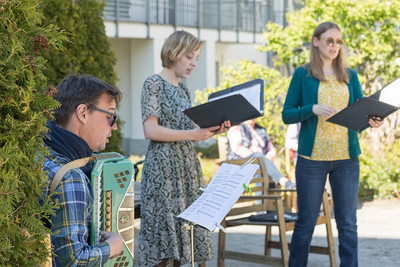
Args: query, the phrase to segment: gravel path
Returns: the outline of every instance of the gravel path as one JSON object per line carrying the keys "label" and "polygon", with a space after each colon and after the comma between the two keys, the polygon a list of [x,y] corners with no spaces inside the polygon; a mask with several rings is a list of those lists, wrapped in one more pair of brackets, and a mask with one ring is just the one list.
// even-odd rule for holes
{"label": "gravel path", "polygon": [[[359,249],[359,267],[396,267],[400,266],[400,200],[376,200],[371,202],[364,202],[359,204],[358,215]],[[263,231],[263,227],[249,226],[241,226],[228,229],[231,234],[227,236],[227,248],[235,250],[248,251],[262,254],[264,240]],[[329,260],[327,255],[310,254],[308,267],[320,267],[329,266]],[[325,225],[316,226],[312,243],[326,245]],[[259,267],[264,265],[230,260],[226,260],[226,267]],[[217,257],[218,230],[212,234],[214,243],[215,259],[206,263],[206,267],[217,267]],[[337,244],[338,245],[336,225],[333,218],[333,234],[335,238],[336,250],[336,254],[338,254]],[[135,226],[137,231],[135,231],[135,247],[137,247],[139,221],[137,221]],[[278,239],[276,226],[273,230],[273,239]],[[279,250],[273,249],[272,254],[278,256],[280,255]],[[290,240],[292,232],[288,232],[288,240]],[[192,264],[188,264],[184,267],[190,267]]]}

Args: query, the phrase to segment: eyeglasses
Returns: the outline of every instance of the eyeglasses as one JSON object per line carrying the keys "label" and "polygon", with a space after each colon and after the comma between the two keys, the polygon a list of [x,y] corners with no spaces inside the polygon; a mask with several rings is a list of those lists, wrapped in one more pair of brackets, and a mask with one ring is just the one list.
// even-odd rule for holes
{"label": "eyeglasses", "polygon": [[336,40],[336,41],[331,37],[327,38],[325,40],[327,46],[331,47],[335,46],[339,46],[339,47],[343,46],[344,42],[343,40],[339,39]]}
{"label": "eyeglasses", "polygon": [[86,107],[90,108],[88,109],[93,109],[104,113],[109,115],[112,117],[107,117],[107,118],[110,123],[110,127],[113,127],[116,122],[118,118],[119,117],[115,114],[102,109],[96,107],[91,105],[90,105]]}

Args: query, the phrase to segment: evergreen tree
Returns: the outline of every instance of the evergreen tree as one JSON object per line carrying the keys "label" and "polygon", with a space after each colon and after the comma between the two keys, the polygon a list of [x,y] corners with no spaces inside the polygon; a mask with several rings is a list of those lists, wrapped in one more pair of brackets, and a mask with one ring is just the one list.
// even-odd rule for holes
{"label": "evergreen tree", "polygon": [[[64,0],[43,0],[42,7],[42,11],[45,18],[43,21],[46,25],[52,24],[56,25],[65,30],[69,37],[69,41],[65,46],[65,51],[61,51],[51,48],[42,54],[48,61],[46,68],[45,74],[49,79],[50,84],[55,86],[66,76],[71,73],[80,74],[90,74],[115,86],[116,76],[114,69],[116,59],[110,48],[110,44],[106,35],[102,17],[104,5],[103,1],[93,0],[78,1]],[[118,123],[119,129],[113,133],[107,146],[106,151],[110,151],[121,152],[121,142],[122,136],[120,130],[122,124],[120,120]]]}
{"label": "evergreen tree", "polygon": [[45,123],[50,115],[49,111],[58,104],[47,95],[51,90],[47,89],[47,81],[43,73],[45,61],[39,52],[52,46],[58,48],[63,39],[63,35],[53,26],[42,27],[38,10],[38,0],[0,0],[0,131],[0,266],[34,266],[46,261],[49,254],[45,237],[49,230],[42,222],[41,218],[50,214],[55,206],[48,198],[42,198],[43,203],[39,204],[39,200],[46,185],[47,179],[41,168],[42,157],[48,152],[42,145],[43,136],[48,132]]}

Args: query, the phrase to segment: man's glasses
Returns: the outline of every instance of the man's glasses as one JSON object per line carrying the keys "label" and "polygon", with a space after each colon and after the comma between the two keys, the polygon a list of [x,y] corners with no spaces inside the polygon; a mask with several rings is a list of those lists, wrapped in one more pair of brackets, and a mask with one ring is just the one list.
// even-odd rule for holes
{"label": "man's glasses", "polygon": [[343,46],[344,42],[343,40],[339,39],[336,40],[336,42],[333,38],[329,37],[330,38],[326,38],[325,41],[327,46],[331,47],[335,46],[339,46],[339,47]]}
{"label": "man's glasses", "polygon": [[116,122],[118,118],[119,117],[115,114],[102,109],[96,107],[91,105],[86,106],[90,109],[92,109],[102,112],[111,116],[112,117],[107,117],[107,119],[108,119],[110,123],[110,127],[114,127],[113,126]]}

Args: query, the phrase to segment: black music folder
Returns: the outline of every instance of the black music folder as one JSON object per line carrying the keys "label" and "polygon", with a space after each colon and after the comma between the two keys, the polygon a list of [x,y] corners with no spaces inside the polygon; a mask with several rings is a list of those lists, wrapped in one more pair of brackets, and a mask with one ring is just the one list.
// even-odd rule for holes
{"label": "black music folder", "polygon": [[208,99],[208,102],[182,111],[198,125],[203,128],[220,125],[224,120],[230,120],[232,125],[236,125],[244,121],[262,116],[263,114],[263,105],[264,107],[263,96],[264,86],[263,79],[257,79],[234,86],[211,94]]}
{"label": "black music folder", "polygon": [[400,108],[400,77],[383,88],[379,90],[374,94],[368,97],[363,97],[359,99],[327,120],[329,122],[341,125],[358,132],[361,132],[370,126],[368,120],[373,116],[377,116],[383,119]]}

